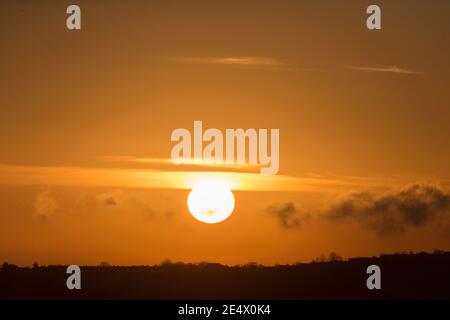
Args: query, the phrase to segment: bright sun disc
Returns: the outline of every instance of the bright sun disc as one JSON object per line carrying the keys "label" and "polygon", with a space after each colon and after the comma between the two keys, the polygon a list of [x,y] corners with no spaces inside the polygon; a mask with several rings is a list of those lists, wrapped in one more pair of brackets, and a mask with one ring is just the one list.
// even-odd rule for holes
{"label": "bright sun disc", "polygon": [[212,182],[204,182],[196,185],[191,191],[187,200],[188,208],[193,217],[202,222],[209,223],[218,223],[223,221],[229,217],[233,211],[235,202],[233,194],[230,189],[220,183]]}

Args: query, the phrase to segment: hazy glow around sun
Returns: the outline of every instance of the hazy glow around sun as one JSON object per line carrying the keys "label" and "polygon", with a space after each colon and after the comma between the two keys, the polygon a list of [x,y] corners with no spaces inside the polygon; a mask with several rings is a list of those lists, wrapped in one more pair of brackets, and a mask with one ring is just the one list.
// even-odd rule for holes
{"label": "hazy glow around sun", "polygon": [[218,223],[227,219],[233,211],[235,202],[233,194],[225,182],[218,180],[198,180],[195,184],[189,195],[187,200],[188,208],[193,217],[202,222],[209,223]]}

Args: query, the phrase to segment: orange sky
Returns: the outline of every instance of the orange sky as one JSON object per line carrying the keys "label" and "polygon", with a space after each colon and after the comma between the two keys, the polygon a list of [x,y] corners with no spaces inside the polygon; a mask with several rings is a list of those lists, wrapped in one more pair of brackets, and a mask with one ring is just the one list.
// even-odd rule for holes
{"label": "orange sky", "polygon": [[[154,264],[166,259],[177,261],[213,261],[232,264],[253,261],[268,264],[307,261],[333,250],[346,257],[407,250],[449,249],[450,219],[450,147],[450,90],[450,32],[448,1],[381,1],[383,30],[370,32],[365,25],[367,1],[253,1],[112,1],[77,1],[82,10],[82,31],[67,31],[65,24],[67,2],[5,1],[0,3],[0,147],[0,260],[19,264],[50,263],[96,264],[103,260],[115,264]],[[266,178],[247,168],[201,168],[194,166],[177,167],[167,163],[173,144],[169,138],[175,128],[193,129],[193,120],[202,120],[206,128],[280,128],[280,173]],[[205,176],[204,171],[233,180],[236,203],[234,214],[223,223],[210,226],[194,220],[186,208],[190,179]]]}

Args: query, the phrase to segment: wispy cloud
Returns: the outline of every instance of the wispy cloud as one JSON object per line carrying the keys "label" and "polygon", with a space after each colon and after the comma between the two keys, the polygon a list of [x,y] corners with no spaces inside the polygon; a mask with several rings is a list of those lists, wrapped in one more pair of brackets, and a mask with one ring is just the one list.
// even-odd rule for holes
{"label": "wispy cloud", "polygon": [[36,197],[34,201],[34,208],[33,217],[39,220],[43,221],[47,221],[51,215],[53,215],[58,208],[56,200],[54,196],[48,188],[46,190],[39,192]]}
{"label": "wispy cloud", "polygon": [[290,66],[274,58],[266,57],[182,57],[175,59],[181,62],[197,64],[206,64],[229,65],[253,66],[266,67],[275,67]]}
{"label": "wispy cloud", "polygon": [[380,67],[371,67],[351,66],[343,66],[343,68],[351,70],[364,72],[375,73],[388,73],[401,74],[410,75],[421,74],[421,72],[416,71],[409,69],[400,68],[396,66]]}
{"label": "wispy cloud", "polygon": [[[338,192],[352,190],[359,190],[363,188],[378,188],[382,186],[398,186],[413,181],[417,181],[417,178],[368,177],[316,176],[264,175],[259,173],[223,171],[204,171],[192,170],[176,171],[169,169],[150,169],[98,167],[74,167],[62,166],[58,167],[42,166],[28,166],[4,165],[0,164],[0,185],[74,186],[96,187],[131,188],[176,189],[191,189],[200,180],[208,179],[221,180],[234,190],[257,191],[281,191],[304,192]],[[446,185],[450,184],[446,179],[439,182]]]}
{"label": "wispy cloud", "polygon": [[221,180],[234,190],[263,191],[286,191],[309,192],[334,191],[344,188],[352,188],[360,185],[361,181],[343,180],[332,178],[316,178],[298,177],[283,175],[262,175],[258,173],[215,171],[182,171],[147,169],[102,168],[22,166],[6,165],[0,165],[0,185],[39,185],[101,187],[134,188],[179,189],[191,189],[199,181],[207,179]]}
{"label": "wispy cloud", "polygon": [[346,219],[352,219],[358,221],[364,226],[382,235],[403,233],[406,229],[413,227],[422,227],[434,221],[440,225],[448,228],[450,216],[450,193],[438,185],[430,184],[416,183],[403,188],[399,190],[393,190],[378,196],[370,192],[360,192],[352,194],[348,198],[333,206],[323,215],[331,221],[340,221]]}
{"label": "wispy cloud", "polygon": [[97,156],[95,159],[105,162],[121,164],[124,163],[130,163],[144,165],[158,169],[170,166],[174,169],[177,168],[181,168],[178,170],[212,170],[223,169],[229,171],[235,171],[256,172],[263,166],[259,164],[229,164],[225,162],[210,163],[201,159],[191,159],[180,164],[175,165],[175,164],[171,159],[142,157],[128,156]]}
{"label": "wispy cloud", "polygon": [[286,229],[291,229],[299,227],[302,219],[306,219],[309,217],[306,215],[301,217],[299,212],[295,206],[293,202],[289,202],[281,205],[274,205],[270,206],[265,210],[269,213],[277,217],[282,227]]}
{"label": "wispy cloud", "polygon": [[115,162],[119,163],[126,162],[135,163],[156,164],[170,164],[172,159],[154,158],[143,157],[127,156],[96,156],[95,159],[97,159],[101,161],[110,162]]}

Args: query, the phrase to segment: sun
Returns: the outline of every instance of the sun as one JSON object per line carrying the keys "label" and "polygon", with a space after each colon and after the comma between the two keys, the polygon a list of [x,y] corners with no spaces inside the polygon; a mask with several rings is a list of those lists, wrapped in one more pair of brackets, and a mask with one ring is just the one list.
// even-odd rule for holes
{"label": "sun", "polygon": [[193,217],[202,222],[212,224],[221,222],[227,219],[232,214],[235,204],[234,195],[224,182],[214,181],[203,181],[196,183],[189,195],[187,200],[188,208]]}

